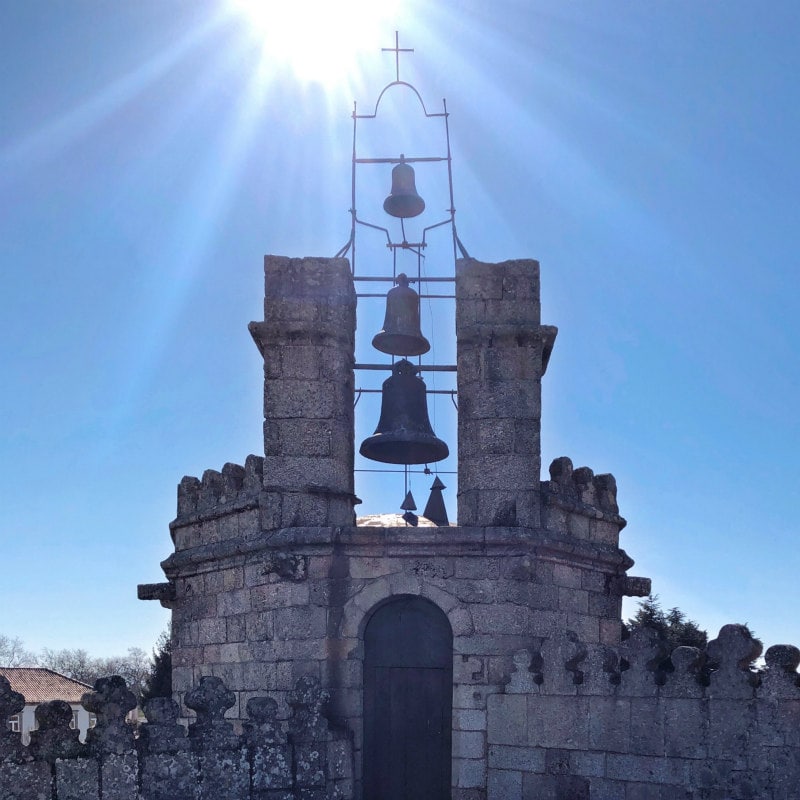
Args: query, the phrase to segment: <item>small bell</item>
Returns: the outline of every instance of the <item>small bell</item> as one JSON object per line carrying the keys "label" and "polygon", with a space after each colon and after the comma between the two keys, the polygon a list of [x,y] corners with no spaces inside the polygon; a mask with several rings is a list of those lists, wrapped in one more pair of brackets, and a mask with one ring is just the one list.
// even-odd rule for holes
{"label": "small bell", "polygon": [[419,296],[415,290],[410,287],[406,273],[400,273],[396,279],[397,286],[387,292],[386,310],[383,328],[372,340],[372,344],[377,350],[391,355],[412,356],[424,354],[430,350],[430,342],[421,334],[420,323]]}
{"label": "small bell", "polygon": [[422,213],[425,208],[425,202],[417,193],[415,183],[415,176],[414,169],[404,161],[404,155],[400,155],[400,162],[392,169],[392,185],[390,194],[383,203],[384,209],[389,215],[400,218],[410,218],[415,217]]}

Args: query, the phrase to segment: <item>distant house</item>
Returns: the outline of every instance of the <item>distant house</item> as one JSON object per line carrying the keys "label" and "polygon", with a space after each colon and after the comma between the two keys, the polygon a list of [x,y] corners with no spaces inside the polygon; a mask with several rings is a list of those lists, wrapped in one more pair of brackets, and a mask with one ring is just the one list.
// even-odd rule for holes
{"label": "distant house", "polygon": [[45,668],[31,667],[0,667],[0,675],[7,678],[12,689],[25,697],[25,706],[22,712],[10,717],[7,724],[10,730],[22,733],[22,743],[26,745],[30,742],[30,732],[36,728],[35,709],[41,703],[53,700],[63,700],[71,705],[73,712],[71,728],[79,730],[81,742],[85,740],[87,730],[95,724],[95,717],[83,708],[80,702],[84,693],[92,690],[91,686]]}

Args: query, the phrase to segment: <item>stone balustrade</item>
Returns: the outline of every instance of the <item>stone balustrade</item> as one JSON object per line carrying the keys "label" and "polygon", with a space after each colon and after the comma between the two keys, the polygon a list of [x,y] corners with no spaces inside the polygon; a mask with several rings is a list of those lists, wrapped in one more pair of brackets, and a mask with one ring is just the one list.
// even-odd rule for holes
{"label": "stone balustrade", "polygon": [[[179,707],[171,698],[153,698],[143,705],[148,722],[135,729],[124,718],[137,703],[122,678],[115,676],[98,680],[93,690],[82,697],[82,704],[97,717],[97,726],[90,730],[85,746],[78,741],[78,732],[70,729],[72,710],[60,699],[39,705],[36,711],[38,727],[31,735],[30,746],[22,747],[19,734],[0,729],[0,799],[7,800],[307,800],[347,800],[353,796],[352,748],[347,734],[332,730],[322,712],[327,697],[316,678],[300,677],[290,698],[291,713],[287,722],[277,720],[278,704],[271,697],[251,697],[246,704],[248,717],[240,735],[224,715],[234,705],[235,696],[218,677],[206,676],[185,697],[186,705],[197,715],[188,729],[178,723]],[[24,708],[24,696],[12,690],[6,678],[0,676],[0,719],[4,720]]]}

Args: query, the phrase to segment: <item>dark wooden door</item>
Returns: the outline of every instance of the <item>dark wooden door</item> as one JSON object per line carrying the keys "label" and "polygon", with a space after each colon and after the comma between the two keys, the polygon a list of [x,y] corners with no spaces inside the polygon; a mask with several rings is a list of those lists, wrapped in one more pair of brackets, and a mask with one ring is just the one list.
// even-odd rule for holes
{"label": "dark wooden door", "polygon": [[446,800],[450,799],[452,704],[452,632],[446,615],[431,602],[419,597],[401,596],[375,610],[365,629],[364,690],[364,738],[363,761],[364,800]]}

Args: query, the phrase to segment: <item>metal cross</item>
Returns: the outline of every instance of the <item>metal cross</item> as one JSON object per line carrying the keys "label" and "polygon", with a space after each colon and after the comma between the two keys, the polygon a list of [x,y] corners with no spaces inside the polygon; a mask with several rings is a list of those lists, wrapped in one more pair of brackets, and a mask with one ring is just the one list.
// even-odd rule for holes
{"label": "metal cross", "polygon": [[382,48],[382,52],[394,52],[396,61],[396,81],[400,82],[399,73],[399,56],[401,52],[407,52],[414,53],[413,49],[399,47],[399,34],[397,30],[395,33],[395,48]]}

